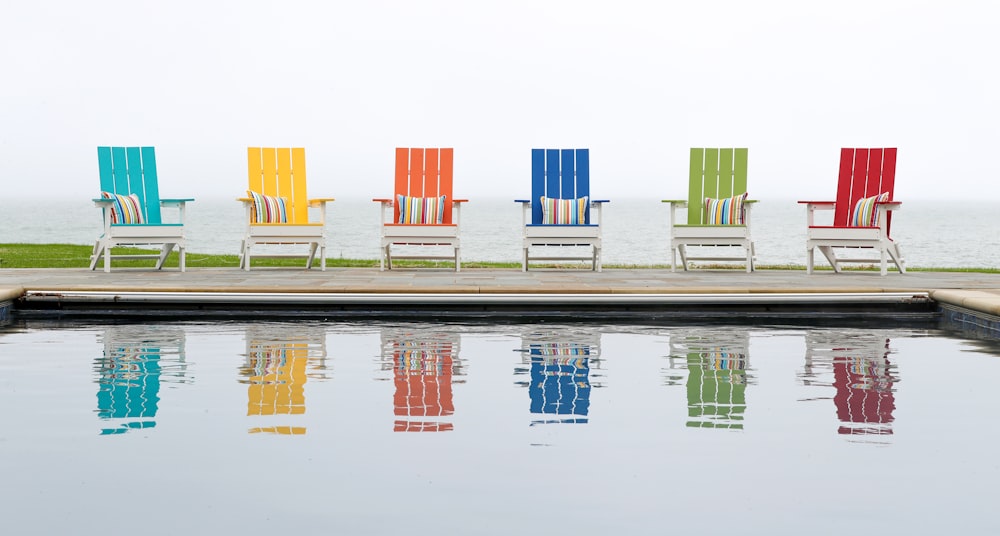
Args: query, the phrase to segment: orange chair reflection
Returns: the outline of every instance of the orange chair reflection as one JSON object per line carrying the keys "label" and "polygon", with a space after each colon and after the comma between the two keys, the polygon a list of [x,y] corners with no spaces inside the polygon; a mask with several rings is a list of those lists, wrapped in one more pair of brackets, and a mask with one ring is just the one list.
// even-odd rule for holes
{"label": "orange chair reflection", "polygon": [[455,411],[452,387],[455,375],[461,374],[460,360],[458,359],[459,339],[451,334],[437,333],[404,332],[388,329],[383,331],[384,358],[387,367],[392,366],[395,391],[393,397],[394,414],[398,417],[394,422],[394,432],[428,432],[453,431],[454,423],[438,419],[452,416]]}

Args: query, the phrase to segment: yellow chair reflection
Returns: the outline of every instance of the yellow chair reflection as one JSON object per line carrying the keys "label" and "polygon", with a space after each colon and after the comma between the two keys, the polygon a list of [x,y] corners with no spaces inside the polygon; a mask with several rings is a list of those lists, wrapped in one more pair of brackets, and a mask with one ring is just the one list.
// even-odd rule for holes
{"label": "yellow chair reflection", "polygon": [[[317,327],[286,327],[258,325],[246,330],[246,362],[240,373],[246,378],[240,382],[248,384],[248,401],[247,416],[303,415],[306,411],[305,385],[310,374],[308,370],[318,371],[319,377],[323,377],[326,356],[325,331]],[[282,425],[249,428],[249,433],[271,433],[285,435],[300,435],[306,432],[306,426]]]}

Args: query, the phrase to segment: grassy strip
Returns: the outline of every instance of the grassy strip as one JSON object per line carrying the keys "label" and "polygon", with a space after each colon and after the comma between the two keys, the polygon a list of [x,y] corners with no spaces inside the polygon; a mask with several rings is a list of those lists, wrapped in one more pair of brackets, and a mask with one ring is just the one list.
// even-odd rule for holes
{"label": "grassy strip", "polygon": [[[60,244],[0,244],[0,268],[89,268],[92,246]],[[192,253],[188,252],[187,257],[187,267],[238,268],[239,256]],[[259,258],[252,261],[254,267],[281,267],[304,268],[304,258]],[[327,267],[375,267],[379,266],[378,260],[360,259],[327,258]],[[518,269],[522,266],[517,262],[489,262],[463,261],[462,268]],[[910,271],[982,273],[1000,273],[1000,268],[917,268],[909,267]],[[133,260],[113,260],[112,267],[152,268],[155,264],[154,260],[137,259]],[[393,263],[402,267],[452,267],[453,263],[428,261],[397,261]],[[669,269],[669,265],[604,264],[607,269]],[[805,265],[784,264],[780,265],[757,265],[759,270],[805,270]],[[155,254],[155,250],[131,248],[115,248],[114,254]],[[174,268],[178,266],[179,256],[175,250],[167,257],[166,266]],[[701,269],[734,269],[732,265],[701,265]],[[849,270],[877,270],[876,265],[845,268]],[[567,267],[579,267],[581,264],[552,264],[545,266],[554,268]],[[828,270],[831,268],[817,266],[816,270]]]}

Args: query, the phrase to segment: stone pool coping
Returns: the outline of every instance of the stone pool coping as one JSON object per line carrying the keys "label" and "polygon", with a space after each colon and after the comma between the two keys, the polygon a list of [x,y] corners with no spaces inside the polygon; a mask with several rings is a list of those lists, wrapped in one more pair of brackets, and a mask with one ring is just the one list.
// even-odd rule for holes
{"label": "stone pool coping", "polygon": [[422,296],[441,307],[450,303],[499,300],[522,301],[527,308],[544,301],[547,296],[571,313],[573,307],[610,305],[629,301],[657,301],[667,308],[671,303],[704,304],[766,302],[774,304],[785,302],[822,309],[830,300],[849,301],[860,305],[896,294],[905,301],[910,293],[914,300],[928,299],[939,305],[944,315],[973,320],[980,332],[1000,334],[1000,274],[953,272],[914,272],[881,276],[876,272],[818,272],[810,275],[800,270],[763,270],[748,274],[742,271],[710,270],[672,272],[662,269],[607,269],[601,273],[576,269],[559,270],[467,269],[459,273],[441,269],[405,269],[380,272],[377,268],[332,268],[325,271],[298,269],[258,269],[248,272],[227,268],[190,268],[183,273],[176,270],[124,269],[108,273],[78,269],[0,269],[0,319],[40,300],[52,300],[62,294],[106,296],[95,300],[97,304],[109,294],[175,295],[171,300],[184,301],[185,296],[204,302],[232,302],[233,296],[289,297],[289,303],[329,296],[331,301],[346,300],[350,294],[375,305],[395,302],[402,307]]}

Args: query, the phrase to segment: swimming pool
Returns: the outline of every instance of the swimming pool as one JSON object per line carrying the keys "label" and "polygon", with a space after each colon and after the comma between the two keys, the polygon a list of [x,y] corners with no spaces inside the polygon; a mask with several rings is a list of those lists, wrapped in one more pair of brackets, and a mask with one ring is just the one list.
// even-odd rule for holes
{"label": "swimming pool", "polygon": [[282,322],[92,324],[31,320],[6,326],[0,334],[0,405],[6,409],[0,428],[0,507],[11,533],[191,533],[494,534],[830,533],[863,528],[871,532],[992,534],[1000,531],[993,510],[998,468],[992,424],[1000,407],[994,380],[1000,377],[1000,345],[959,339],[937,329],[889,329],[711,326],[672,326]]}

